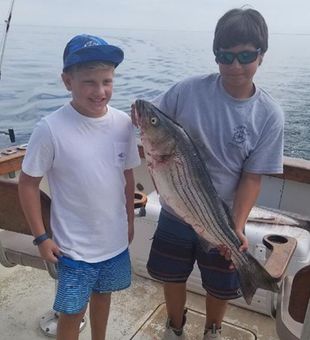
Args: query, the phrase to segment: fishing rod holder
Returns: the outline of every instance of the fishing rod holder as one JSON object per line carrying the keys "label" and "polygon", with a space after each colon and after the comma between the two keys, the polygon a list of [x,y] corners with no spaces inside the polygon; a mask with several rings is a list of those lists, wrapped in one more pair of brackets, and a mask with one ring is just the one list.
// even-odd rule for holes
{"label": "fishing rod holder", "polygon": [[0,134],[8,135],[10,139],[10,140],[13,144],[15,141],[15,136],[14,129],[11,128],[6,131],[0,130]]}

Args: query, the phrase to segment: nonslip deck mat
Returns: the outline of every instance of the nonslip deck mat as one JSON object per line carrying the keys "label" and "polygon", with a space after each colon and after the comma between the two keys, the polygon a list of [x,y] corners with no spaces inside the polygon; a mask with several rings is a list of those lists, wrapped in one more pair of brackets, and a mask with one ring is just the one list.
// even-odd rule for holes
{"label": "nonslip deck mat", "polygon": [[[188,309],[187,316],[187,320],[182,337],[177,337],[172,334],[171,331],[167,330],[165,326],[166,320],[166,311],[165,304],[160,304],[151,316],[147,319],[136,333],[131,339],[134,340],[166,340],[170,339],[187,340],[203,340],[203,332],[205,321],[205,314],[196,311],[192,309]],[[256,340],[257,338],[254,333],[246,329],[223,321],[222,340]]]}

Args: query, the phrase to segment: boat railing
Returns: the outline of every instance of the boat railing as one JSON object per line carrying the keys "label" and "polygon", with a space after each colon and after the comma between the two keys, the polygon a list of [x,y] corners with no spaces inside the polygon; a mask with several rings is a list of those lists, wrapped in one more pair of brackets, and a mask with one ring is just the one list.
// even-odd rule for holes
{"label": "boat railing", "polygon": [[[269,176],[273,177],[290,180],[307,184],[310,184],[310,160],[288,157],[284,157],[284,171],[282,175],[276,174],[272,174]],[[0,175],[8,174],[9,173],[20,170],[22,161],[24,156],[27,145],[23,144],[18,146],[12,146],[4,149],[0,149]],[[145,158],[144,153],[143,147],[139,144],[139,153],[141,158]]]}

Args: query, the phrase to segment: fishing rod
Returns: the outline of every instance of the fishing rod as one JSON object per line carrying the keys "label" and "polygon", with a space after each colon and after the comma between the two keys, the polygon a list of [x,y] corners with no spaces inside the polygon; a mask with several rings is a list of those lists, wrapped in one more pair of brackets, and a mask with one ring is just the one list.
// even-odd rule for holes
{"label": "fishing rod", "polygon": [[3,37],[1,46],[0,63],[0,80],[1,78],[1,73],[2,75],[1,69],[4,55],[5,47],[9,30],[10,26],[10,24],[12,16],[13,9],[14,3],[15,0],[12,0],[11,3],[7,19],[5,20],[6,26],[6,28]]}
{"label": "fishing rod", "polygon": [[[3,61],[4,54],[6,42],[10,26],[12,15],[14,3],[15,0],[12,0],[11,3],[7,19],[5,20],[6,26],[1,45],[0,64],[0,80],[1,78],[1,73],[2,75],[1,69]],[[11,143],[15,142],[15,136],[14,129],[11,128],[6,131],[1,130],[0,133],[1,134],[9,135]]]}
{"label": "fishing rod", "polygon": [[4,131],[0,130],[0,134],[4,134],[9,136],[10,140],[12,143],[15,142],[15,136],[14,129],[10,128],[6,131]]}

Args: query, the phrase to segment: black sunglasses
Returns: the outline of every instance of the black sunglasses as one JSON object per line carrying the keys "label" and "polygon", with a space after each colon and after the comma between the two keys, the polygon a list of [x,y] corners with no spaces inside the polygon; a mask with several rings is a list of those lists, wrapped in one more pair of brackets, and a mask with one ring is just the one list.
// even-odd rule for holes
{"label": "black sunglasses", "polygon": [[233,63],[236,58],[240,64],[249,64],[255,61],[260,53],[261,53],[261,49],[259,48],[254,51],[247,51],[247,50],[236,53],[227,51],[216,51],[215,55],[216,57],[216,62],[219,63],[229,65]]}

